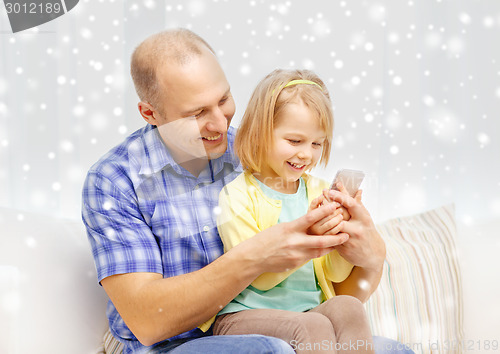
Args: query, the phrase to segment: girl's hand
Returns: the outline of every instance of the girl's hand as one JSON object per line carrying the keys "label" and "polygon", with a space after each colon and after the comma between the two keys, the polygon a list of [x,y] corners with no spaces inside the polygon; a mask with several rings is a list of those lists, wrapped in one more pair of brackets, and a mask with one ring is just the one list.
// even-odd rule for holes
{"label": "girl's hand", "polygon": [[[347,209],[341,205],[340,208],[342,209],[343,219],[343,220],[348,221],[351,217]],[[341,182],[337,182],[336,186],[338,190],[342,193],[346,195],[349,195],[346,189]],[[326,203],[331,202],[331,199],[329,195],[329,190],[324,188],[323,193],[324,199]],[[361,194],[359,194],[359,198],[361,198]]]}
{"label": "girl's hand", "polygon": [[328,204],[334,203],[338,206],[333,213],[329,215],[318,221],[309,228],[308,231],[310,234],[319,235],[329,234],[330,235],[336,235],[339,231],[343,217],[342,213],[344,209],[339,204],[335,202],[331,202],[326,199],[325,194],[321,194],[321,195],[314,199],[311,203],[309,207],[308,212]]}
{"label": "girl's hand", "polygon": [[346,195],[338,191],[329,191],[330,199],[342,204],[348,210],[351,217],[349,221],[343,221],[339,235],[345,233],[349,235],[349,241],[336,248],[340,255],[353,265],[378,271],[382,268],[386,253],[385,244],[377,230],[373,221],[368,211],[361,201],[362,190],[358,190],[354,198]]}

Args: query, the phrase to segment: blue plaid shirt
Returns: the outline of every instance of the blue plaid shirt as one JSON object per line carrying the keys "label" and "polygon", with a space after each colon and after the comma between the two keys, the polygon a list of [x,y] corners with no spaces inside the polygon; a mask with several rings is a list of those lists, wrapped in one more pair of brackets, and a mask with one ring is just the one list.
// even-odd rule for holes
{"label": "blue plaid shirt", "polygon": [[[230,182],[243,170],[232,148],[235,132],[231,126],[228,131],[228,149],[222,157],[211,161],[197,178],[174,161],[155,127],[148,124],[131,135],[122,143],[109,152],[90,168],[84,185],[82,215],[92,249],[99,281],[114,274],[138,272],[151,272],[163,274],[165,278],[192,272],[200,269],[213,261],[223,253],[223,246],[217,231],[216,218],[219,193],[224,185]],[[145,349],[128,328],[110,300],[107,313],[112,334],[125,344],[125,353]],[[169,339],[193,338],[204,335],[199,329],[194,329]]]}

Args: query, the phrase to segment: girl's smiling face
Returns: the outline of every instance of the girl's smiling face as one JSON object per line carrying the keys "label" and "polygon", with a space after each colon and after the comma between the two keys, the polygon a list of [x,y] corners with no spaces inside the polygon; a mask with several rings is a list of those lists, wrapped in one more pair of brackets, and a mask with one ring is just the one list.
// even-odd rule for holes
{"label": "girl's smiling face", "polygon": [[323,144],[326,138],[326,133],[320,126],[320,121],[315,113],[300,101],[287,104],[282,110],[279,115],[273,132],[273,142],[267,151],[266,160],[261,169],[260,173],[254,175],[263,183],[277,191],[290,194],[296,192],[298,187],[298,180],[304,172],[315,166],[322,154]]}

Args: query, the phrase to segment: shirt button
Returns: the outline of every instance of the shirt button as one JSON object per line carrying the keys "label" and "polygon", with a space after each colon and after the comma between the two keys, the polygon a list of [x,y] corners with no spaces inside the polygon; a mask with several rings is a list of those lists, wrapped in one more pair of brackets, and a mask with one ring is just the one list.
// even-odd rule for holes
{"label": "shirt button", "polygon": [[209,226],[204,226],[203,229],[204,232],[208,232],[210,230]]}

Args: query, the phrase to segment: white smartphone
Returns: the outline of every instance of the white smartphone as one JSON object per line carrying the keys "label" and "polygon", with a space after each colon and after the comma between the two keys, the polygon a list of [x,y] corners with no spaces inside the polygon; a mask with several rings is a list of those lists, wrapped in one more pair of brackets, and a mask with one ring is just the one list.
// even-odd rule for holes
{"label": "white smartphone", "polygon": [[337,173],[329,189],[338,190],[335,183],[340,182],[344,185],[350,196],[354,197],[360,186],[363,180],[365,175],[363,171],[347,169],[340,169]]}

